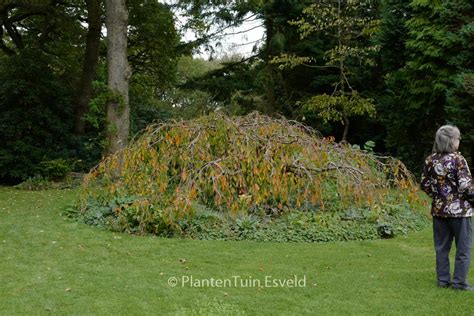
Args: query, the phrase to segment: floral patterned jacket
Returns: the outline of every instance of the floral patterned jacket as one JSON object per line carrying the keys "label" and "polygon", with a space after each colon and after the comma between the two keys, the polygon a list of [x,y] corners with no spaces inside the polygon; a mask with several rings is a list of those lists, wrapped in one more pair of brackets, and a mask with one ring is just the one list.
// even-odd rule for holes
{"label": "floral patterned jacket", "polygon": [[421,181],[421,189],[425,192],[433,199],[431,211],[432,216],[445,217],[472,217],[473,208],[468,200],[468,195],[472,193],[472,177],[466,161],[464,157],[458,152],[453,153],[436,153],[432,154],[426,158]]}

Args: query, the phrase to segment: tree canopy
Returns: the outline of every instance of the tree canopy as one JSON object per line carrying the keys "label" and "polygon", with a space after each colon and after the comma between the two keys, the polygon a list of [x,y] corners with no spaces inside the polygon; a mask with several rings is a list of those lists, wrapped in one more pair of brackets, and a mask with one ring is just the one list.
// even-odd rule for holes
{"label": "tree canopy", "polygon": [[[430,151],[436,128],[447,123],[459,126],[463,135],[461,150],[472,167],[474,154],[473,108],[474,104],[474,10],[472,1],[391,0],[321,1],[263,0],[241,1],[145,1],[131,0],[126,2],[128,14],[126,58],[131,70],[129,86],[130,120],[126,125],[131,129],[128,139],[153,122],[179,118],[192,118],[219,110],[241,115],[256,111],[303,122],[324,134],[363,147],[369,143],[372,150],[401,158],[412,171],[418,172],[424,158]],[[83,172],[95,165],[106,152],[106,136],[111,127],[106,122],[106,105],[113,95],[107,85],[110,75],[107,71],[107,35],[105,28],[107,9],[103,0],[46,0],[42,1],[0,1],[0,125],[4,131],[0,137],[0,177],[2,182],[17,182],[36,175],[49,176],[45,164]],[[260,20],[265,30],[264,42],[248,56],[217,56],[211,47],[224,33],[248,20]],[[192,54],[203,47],[211,52],[212,60],[198,60]],[[182,35],[191,28],[199,38],[187,43]]]}

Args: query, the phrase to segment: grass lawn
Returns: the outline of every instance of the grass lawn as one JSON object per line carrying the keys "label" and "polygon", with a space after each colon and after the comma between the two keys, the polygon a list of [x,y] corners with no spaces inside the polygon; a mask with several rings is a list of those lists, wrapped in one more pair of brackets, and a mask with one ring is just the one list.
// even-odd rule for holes
{"label": "grass lawn", "polygon": [[[0,315],[35,313],[124,314],[222,315],[331,314],[473,314],[474,294],[436,288],[434,252],[430,228],[393,240],[315,244],[271,243],[187,240],[132,236],[103,231],[61,217],[61,211],[74,200],[77,192],[73,190],[54,190],[30,192],[0,186]],[[295,274],[301,283],[306,279],[306,287],[266,287],[265,280],[271,283],[291,279]],[[199,287],[205,278],[210,283],[227,282],[226,287]],[[174,288],[167,283],[171,277],[177,278],[178,284]],[[195,283],[182,285],[192,276]],[[470,279],[474,284],[474,276],[472,272]]]}

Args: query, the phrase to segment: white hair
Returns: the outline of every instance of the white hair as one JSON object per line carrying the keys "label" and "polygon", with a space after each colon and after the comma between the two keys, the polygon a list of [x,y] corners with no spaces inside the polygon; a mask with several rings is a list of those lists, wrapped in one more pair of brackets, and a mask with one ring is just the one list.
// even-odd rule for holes
{"label": "white hair", "polygon": [[437,130],[434,143],[433,150],[434,153],[451,153],[457,151],[457,146],[456,148],[454,144],[455,140],[460,138],[460,133],[459,129],[455,126],[449,125],[444,125]]}

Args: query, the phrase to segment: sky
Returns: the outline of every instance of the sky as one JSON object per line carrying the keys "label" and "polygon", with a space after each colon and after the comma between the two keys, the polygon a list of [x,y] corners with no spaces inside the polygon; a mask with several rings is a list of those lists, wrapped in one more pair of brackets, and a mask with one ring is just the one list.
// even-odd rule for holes
{"label": "sky", "polygon": [[[244,57],[252,55],[252,50],[255,45],[260,46],[263,44],[264,33],[263,21],[258,19],[250,18],[249,21],[245,22],[239,27],[229,28],[220,33],[220,36],[211,42],[215,49],[215,54],[211,57],[216,58],[235,54],[238,54]],[[174,12],[176,16],[176,26],[178,31],[182,31],[182,25],[186,23],[186,18],[178,12]],[[192,41],[196,39],[196,35],[191,30],[187,30],[183,35],[183,40],[186,42]],[[201,48],[200,52],[196,52],[193,56],[208,59],[209,59],[210,53]],[[163,3],[172,4],[176,2],[176,0],[157,0]],[[216,32],[216,28],[210,32],[212,33]],[[218,42],[222,45],[216,46]]]}
{"label": "sky", "polygon": [[[236,54],[246,57],[252,55],[254,46],[260,47],[263,43],[264,37],[264,28],[261,20],[251,20],[253,21],[246,22],[238,27],[226,29],[219,35],[223,36],[217,40],[212,41],[213,46],[216,46],[218,41],[222,44],[215,48],[216,52],[213,58]],[[196,38],[194,32],[189,31],[184,34],[185,41],[191,41]],[[202,50],[194,56],[206,59],[210,58],[210,53]]]}

